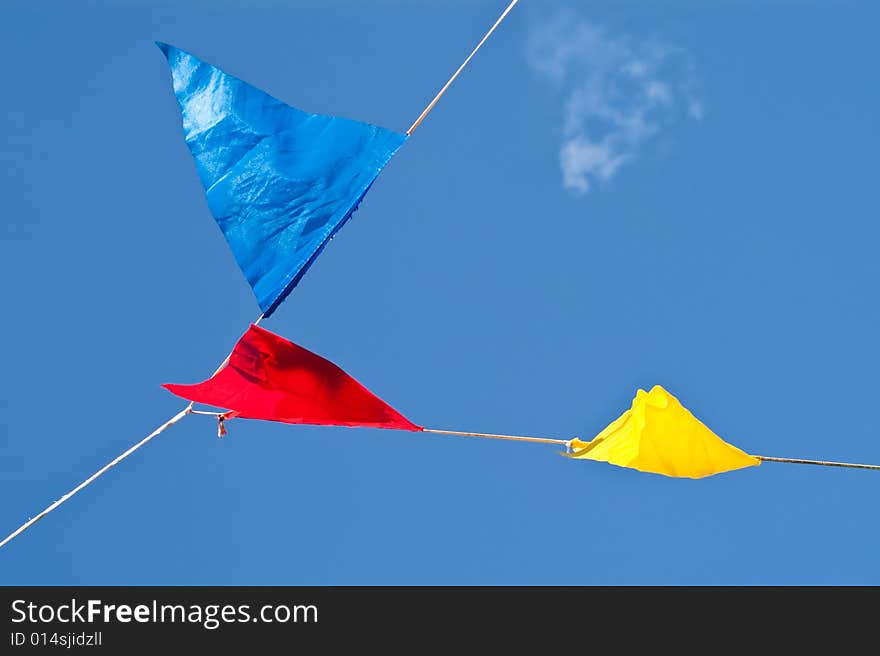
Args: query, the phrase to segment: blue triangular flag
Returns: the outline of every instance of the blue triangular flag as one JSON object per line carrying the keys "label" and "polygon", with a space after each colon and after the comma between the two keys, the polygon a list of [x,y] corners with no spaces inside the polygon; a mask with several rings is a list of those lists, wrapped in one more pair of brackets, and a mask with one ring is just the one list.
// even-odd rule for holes
{"label": "blue triangular flag", "polygon": [[303,112],[173,46],[156,42],[169,60],[174,91],[181,108],[185,140],[193,155],[212,212],[265,315],[269,316],[292,290],[335,233],[348,220],[384,166],[406,139],[406,135],[357,121]]}

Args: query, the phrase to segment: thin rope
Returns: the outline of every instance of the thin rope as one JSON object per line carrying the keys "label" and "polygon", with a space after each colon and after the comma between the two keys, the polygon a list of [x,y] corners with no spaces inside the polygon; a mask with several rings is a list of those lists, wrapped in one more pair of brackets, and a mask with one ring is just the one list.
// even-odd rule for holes
{"label": "thin rope", "polygon": [[2,547],[31,526],[61,505],[117,464],[132,454],[168,428],[192,412],[187,406],[143,439],[100,469],[72,490],[50,505],[36,516],[30,519],[0,542],[0,547]]}
{"label": "thin rope", "polygon": [[411,135],[437,103],[458,76],[507,15],[519,0],[512,0],[505,10],[486,34],[452,76],[441,89],[430,103],[410,127],[406,132],[407,136]]}
{"label": "thin rope", "polygon": [[762,461],[785,463],[802,464],[836,467],[855,468],[859,469],[880,470],[880,465],[876,465],[836,462],[832,461],[825,461],[802,459],[783,458],[760,456],[752,456]]}
{"label": "thin rope", "polygon": [[[552,438],[499,434],[483,433],[425,428],[421,432],[442,435],[458,436],[523,442],[553,444],[564,446],[568,452],[571,448],[571,439],[567,440]],[[783,458],[752,455],[761,461],[798,464],[803,464],[873,470],[880,470],[880,465],[875,465],[803,459]],[[196,414],[217,417],[225,412],[192,410],[191,413]]]}
{"label": "thin rope", "polygon": [[[186,407],[164,423],[147,436],[93,474],[79,485],[50,505],[10,534],[0,542],[0,549],[9,542],[90,484],[113,467],[145,445],[157,436],[189,414],[212,414],[216,416],[219,413],[206,413],[193,410],[194,402],[190,402]],[[215,371],[212,377],[225,367],[229,363],[231,352]],[[261,315],[252,325],[258,325],[263,319],[265,315]]]}
{"label": "thin rope", "polygon": [[570,440],[565,440],[537,437],[482,433],[444,430],[424,428],[422,432],[437,434],[474,437],[482,438],[503,440],[524,442],[541,443],[556,444],[568,447]]}

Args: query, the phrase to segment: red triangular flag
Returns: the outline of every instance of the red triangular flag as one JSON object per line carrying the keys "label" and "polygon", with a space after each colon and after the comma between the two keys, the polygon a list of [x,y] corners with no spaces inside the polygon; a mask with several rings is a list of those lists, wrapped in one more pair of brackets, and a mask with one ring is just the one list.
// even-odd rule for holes
{"label": "red triangular flag", "polygon": [[235,346],[227,365],[210,379],[195,385],[163,384],[169,391],[188,400],[231,410],[231,415],[246,418],[277,421],[286,423],[372,427],[419,431],[423,429],[408,420],[331,362],[265,329],[252,325]]}

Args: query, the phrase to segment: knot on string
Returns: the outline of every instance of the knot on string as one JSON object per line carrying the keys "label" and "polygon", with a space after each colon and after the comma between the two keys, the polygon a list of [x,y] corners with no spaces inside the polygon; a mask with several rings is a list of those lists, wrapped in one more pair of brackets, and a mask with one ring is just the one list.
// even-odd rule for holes
{"label": "knot on string", "polygon": [[217,434],[218,438],[221,438],[228,433],[225,427],[225,418],[223,414],[217,414],[218,426]]}

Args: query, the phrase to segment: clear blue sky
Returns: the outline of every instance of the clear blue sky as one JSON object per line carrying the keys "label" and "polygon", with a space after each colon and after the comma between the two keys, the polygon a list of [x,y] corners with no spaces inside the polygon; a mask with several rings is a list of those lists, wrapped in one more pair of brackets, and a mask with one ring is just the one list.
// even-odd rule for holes
{"label": "clear blue sky", "polygon": [[[754,454],[880,463],[880,435],[876,426],[880,278],[877,155],[880,150],[877,9],[868,2],[570,3],[566,20],[553,22],[565,5],[524,0],[381,176],[359,210],[266,327],[335,361],[416,422],[439,428],[590,438],[627,407],[637,388],[662,384],[723,438]],[[4,535],[146,434],[182,406],[158,384],[203,380],[259,311],[210,214],[181,130],[166,63],[153,40],[169,41],[307,111],[337,114],[404,131],[507,3],[502,0],[423,2],[192,2],[31,2],[7,0],[0,9],[0,162],[3,373],[1,387],[0,526]],[[0,551],[0,584],[879,584],[880,531],[876,521],[880,476],[873,472],[772,464],[697,481],[671,479],[558,456],[552,447],[400,433],[234,421],[221,441],[210,418],[189,417]],[[621,71],[646,60],[661,87],[649,87]]]}

